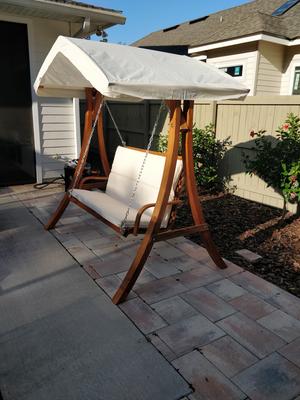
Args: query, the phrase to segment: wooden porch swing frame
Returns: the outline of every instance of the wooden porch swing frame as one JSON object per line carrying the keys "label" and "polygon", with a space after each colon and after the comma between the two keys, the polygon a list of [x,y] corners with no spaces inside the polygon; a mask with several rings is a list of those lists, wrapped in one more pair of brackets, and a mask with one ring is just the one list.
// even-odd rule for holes
{"label": "wooden porch swing frame", "polygon": [[[166,100],[165,102],[170,111],[170,122],[168,136],[168,145],[163,175],[157,200],[155,204],[148,204],[141,208],[137,214],[134,227],[125,234],[146,232],[127,273],[112,299],[114,304],[118,304],[124,301],[138,278],[155,242],[190,234],[199,233],[210,256],[216,265],[222,270],[227,267],[220,255],[212,239],[208,226],[205,221],[201,204],[199,200],[194,170],[192,139],[194,101],[184,100],[182,105],[180,100]],[[97,111],[103,102],[103,96],[98,92],[94,93],[94,89],[86,88],[86,107],[84,131],[80,155],[71,185],[70,190],[77,188],[86,189],[98,188],[105,189],[110,170],[105,144],[103,129],[103,106],[100,113],[97,124],[97,130],[99,146],[99,154],[105,176],[94,176],[82,178],[87,159],[91,139],[93,122],[96,118]],[[180,140],[182,148],[183,173],[188,202],[191,209],[194,225],[177,229],[162,229],[161,224],[165,214],[166,208],[170,204],[176,206],[181,202],[177,199],[170,203],[169,197],[173,182]],[[64,196],[55,212],[45,226],[46,230],[53,229],[70,202],[74,203],[105,223],[120,234],[121,229],[70,195],[68,191]],[[146,229],[139,229],[139,222],[142,214],[148,207],[154,207],[151,219]]]}

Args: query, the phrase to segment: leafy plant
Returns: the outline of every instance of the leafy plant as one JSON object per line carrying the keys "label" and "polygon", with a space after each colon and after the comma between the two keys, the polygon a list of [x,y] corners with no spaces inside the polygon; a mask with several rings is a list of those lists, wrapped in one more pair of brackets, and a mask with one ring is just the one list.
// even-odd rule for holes
{"label": "leafy plant", "polygon": [[284,162],[282,165],[282,184],[281,186],[283,195],[286,200],[287,201],[300,203],[300,183],[299,185],[300,179],[300,161],[291,164],[289,170]]}
{"label": "leafy plant", "polygon": [[[208,124],[204,129],[196,128],[193,129],[193,145],[194,167],[197,184],[202,189],[213,191],[222,190],[225,188],[226,180],[220,172],[220,164],[227,149],[227,146],[231,144],[229,138],[222,140],[217,139],[213,124]],[[160,135],[158,142],[158,149],[163,152],[167,150],[168,139],[166,135]]]}
{"label": "leafy plant", "polygon": [[299,187],[300,177],[300,118],[292,113],[287,116],[284,124],[276,130],[276,137],[270,136],[266,136],[266,131],[262,130],[257,132],[251,131],[249,135],[255,139],[255,145],[252,149],[255,153],[254,158],[244,155],[244,161],[247,173],[251,175],[255,174],[265,181],[267,185],[272,187],[280,193],[284,198],[286,202],[296,202],[300,203],[300,191]]}

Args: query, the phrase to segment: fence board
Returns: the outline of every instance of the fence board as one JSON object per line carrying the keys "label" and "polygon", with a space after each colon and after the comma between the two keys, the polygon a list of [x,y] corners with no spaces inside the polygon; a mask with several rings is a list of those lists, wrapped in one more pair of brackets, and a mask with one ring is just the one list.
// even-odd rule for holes
{"label": "fence board", "polygon": [[[245,169],[242,160],[242,155],[245,151],[251,155],[252,151],[251,148],[254,144],[253,140],[249,135],[251,130],[257,131],[261,129],[266,130],[269,135],[276,136],[276,130],[285,121],[287,114],[292,112],[300,116],[300,96],[256,96],[254,97],[249,97],[244,101],[226,101],[218,102],[214,121],[216,128],[216,134],[218,138],[222,140],[230,136],[232,143],[226,156],[223,168],[225,173],[231,175],[231,186],[236,187],[236,195],[278,207],[282,207],[283,201],[282,197],[271,188],[267,188],[265,182],[255,176],[251,177],[245,173]],[[195,123],[197,127],[202,127],[211,121],[213,103],[199,103],[195,105]],[[294,212],[296,208],[292,206],[289,207]]]}

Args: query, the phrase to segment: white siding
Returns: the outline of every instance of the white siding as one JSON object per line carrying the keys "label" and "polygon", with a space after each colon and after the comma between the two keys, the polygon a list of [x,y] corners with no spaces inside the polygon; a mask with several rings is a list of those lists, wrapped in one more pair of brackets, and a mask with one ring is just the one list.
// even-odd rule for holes
{"label": "white siding", "polygon": [[259,44],[259,50],[260,54],[259,61],[257,83],[257,87],[256,94],[262,96],[275,95],[279,95],[281,90],[281,83],[283,67],[284,57],[284,46],[268,42],[261,41]]}
{"label": "white siding", "polygon": [[[65,161],[76,157],[76,137],[74,125],[73,104],[72,99],[38,98],[38,103],[40,123],[40,146],[42,174],[42,179],[52,178],[59,176],[63,173],[63,168]],[[55,41],[58,35],[69,35],[69,24],[64,22],[38,19],[34,19],[32,25],[32,41],[31,45],[34,50],[32,60],[32,75],[35,77],[45,57]]]}
{"label": "white siding", "polygon": [[290,95],[292,94],[294,79],[295,68],[300,65],[300,46],[296,46],[287,49],[285,54],[282,78],[281,86],[281,90],[280,94],[283,95]]}
{"label": "white siding", "polygon": [[62,173],[64,164],[67,159],[72,159],[76,157],[76,138],[74,132],[73,104],[72,100],[42,99],[40,101],[41,125],[41,141],[43,173],[43,179],[59,176]]}
{"label": "white siding", "polygon": [[255,83],[256,62],[257,58],[257,51],[253,51],[251,52],[222,56],[215,57],[211,58],[207,58],[207,63],[216,66],[217,68],[226,67],[232,66],[243,65],[243,76],[234,78],[239,81],[251,90],[249,95],[253,95]]}

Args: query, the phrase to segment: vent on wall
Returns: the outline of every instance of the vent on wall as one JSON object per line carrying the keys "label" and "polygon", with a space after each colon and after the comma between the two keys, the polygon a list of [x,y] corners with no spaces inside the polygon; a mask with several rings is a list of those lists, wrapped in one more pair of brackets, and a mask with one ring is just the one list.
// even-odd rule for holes
{"label": "vent on wall", "polygon": [[288,0],[277,9],[273,12],[272,16],[280,16],[284,14],[286,12],[292,7],[296,5],[300,0]]}
{"label": "vent on wall", "polygon": [[197,23],[203,21],[205,21],[208,17],[209,16],[206,16],[202,17],[189,21],[189,24],[192,24]]}

